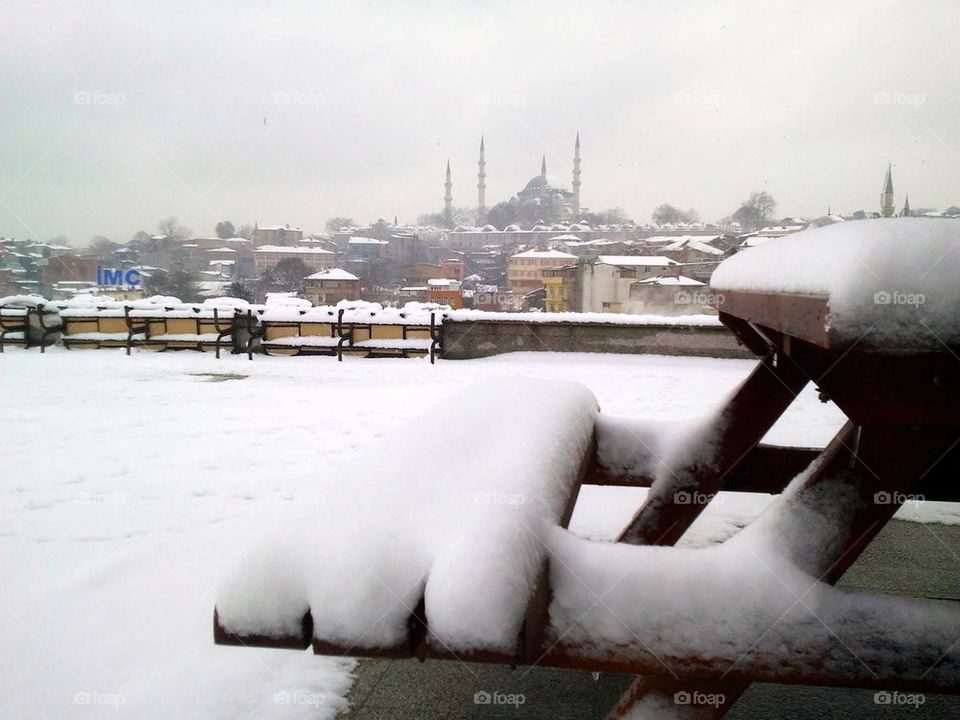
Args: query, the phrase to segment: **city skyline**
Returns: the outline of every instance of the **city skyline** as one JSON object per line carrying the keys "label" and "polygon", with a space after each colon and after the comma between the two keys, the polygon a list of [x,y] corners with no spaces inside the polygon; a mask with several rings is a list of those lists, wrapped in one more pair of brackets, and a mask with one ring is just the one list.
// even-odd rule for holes
{"label": "city skyline", "polygon": [[[375,4],[356,10],[234,7],[216,3],[190,11],[151,10],[147,32],[118,6],[47,4],[12,18],[0,31],[6,68],[0,86],[5,103],[0,122],[0,234],[43,239],[64,235],[79,246],[98,234],[120,241],[172,214],[199,234],[211,232],[216,221],[288,223],[319,232],[328,217],[345,214],[361,222],[441,212],[443,163],[452,160],[455,207],[476,207],[478,138],[485,137],[486,208],[508,199],[534,174],[544,154],[553,173],[569,184],[570,138],[579,129],[584,144],[582,205],[596,211],[619,206],[641,223],[662,203],[695,208],[706,222],[731,214],[752,191],[767,191],[778,200],[777,214],[816,217],[828,209],[876,211],[877,183],[889,163],[915,206],[944,208],[958,203],[957,168],[960,158],[950,32],[960,13],[950,2],[919,12],[892,4],[863,3],[768,9],[760,20],[749,7],[687,3],[680,11],[612,5],[585,8],[553,2],[557,12],[495,4],[481,20],[459,10],[432,6],[430,17]],[[180,43],[175,54],[165,48],[172,37]],[[458,64],[435,61],[456,54]]]}

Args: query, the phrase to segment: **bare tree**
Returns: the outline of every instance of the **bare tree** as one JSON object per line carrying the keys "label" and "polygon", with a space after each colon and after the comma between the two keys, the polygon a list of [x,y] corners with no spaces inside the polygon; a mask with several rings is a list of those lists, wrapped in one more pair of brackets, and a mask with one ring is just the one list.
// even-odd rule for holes
{"label": "bare tree", "polygon": [[236,237],[236,231],[232,222],[226,220],[216,224],[215,231],[218,238],[223,239]]}
{"label": "bare tree", "polygon": [[765,191],[752,192],[750,196],[733,215],[732,219],[738,222],[745,229],[756,231],[766,226],[776,207],[776,202],[772,196]]}
{"label": "bare tree", "polygon": [[110,240],[104,236],[96,236],[91,239],[89,250],[91,254],[101,259],[109,259],[120,246],[119,244]]}
{"label": "bare tree", "polygon": [[346,217],[333,217],[327,220],[325,224],[325,229],[327,233],[332,234],[338,232],[345,227],[354,227],[356,224],[353,219]]}
{"label": "bare tree", "polygon": [[158,235],[150,236],[141,252],[143,261],[155,266],[169,270],[174,269],[180,262],[179,251],[182,244],[190,236],[191,231],[180,223],[176,217],[170,216],[158,222]]}
{"label": "bare tree", "polygon": [[669,204],[662,204],[655,209],[652,215],[653,222],[658,225],[685,223],[696,223],[700,221],[700,217],[696,210],[692,209],[684,211]]}
{"label": "bare tree", "polygon": [[182,225],[175,216],[170,216],[158,222],[158,228],[159,234],[164,236],[174,243],[181,243],[190,237],[191,233],[190,229]]}
{"label": "bare tree", "polygon": [[272,292],[299,292],[305,278],[312,272],[300,258],[285,258],[277,263],[274,267],[264,272],[259,278],[258,285],[261,293]]}
{"label": "bare tree", "polygon": [[199,286],[191,274],[181,270],[168,271],[158,271],[151,273],[144,281],[146,292],[151,295],[162,295],[175,297],[184,302],[196,302],[201,300],[199,293]]}

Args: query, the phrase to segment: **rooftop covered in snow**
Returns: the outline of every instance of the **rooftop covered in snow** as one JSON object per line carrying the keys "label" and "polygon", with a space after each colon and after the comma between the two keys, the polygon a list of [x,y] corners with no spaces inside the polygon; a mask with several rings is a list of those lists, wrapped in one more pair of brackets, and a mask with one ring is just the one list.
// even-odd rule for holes
{"label": "rooftop covered in snow", "polygon": [[680,263],[664,256],[626,256],[600,255],[597,259],[599,263],[624,267],[647,266],[674,266]]}

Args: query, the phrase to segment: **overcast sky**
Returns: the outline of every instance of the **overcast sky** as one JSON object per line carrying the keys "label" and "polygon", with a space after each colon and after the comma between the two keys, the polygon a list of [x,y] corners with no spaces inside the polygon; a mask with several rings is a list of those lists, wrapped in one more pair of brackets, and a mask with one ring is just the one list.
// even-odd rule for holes
{"label": "overcast sky", "polygon": [[138,4],[3,2],[0,42],[0,235],[48,239],[61,234],[80,245],[99,233],[120,241],[172,214],[199,234],[212,235],[215,222],[290,224],[317,231],[331,215],[347,215],[361,222],[396,216],[403,222],[442,208],[444,165],[452,160],[455,206],[476,206],[477,145],[486,136],[488,206],[510,197],[537,173],[545,152],[549,173],[569,183],[574,135],[581,132],[583,160],[582,204],[595,210],[619,205],[640,222],[661,202],[696,208],[708,221],[730,214],[752,190],[768,190],[778,201],[778,215],[820,215],[827,211],[877,210],[885,165],[893,162],[897,206],[908,191],[912,205],[942,208],[960,202],[960,2],[651,3],[566,2],[532,3],[272,3],[207,2]]}

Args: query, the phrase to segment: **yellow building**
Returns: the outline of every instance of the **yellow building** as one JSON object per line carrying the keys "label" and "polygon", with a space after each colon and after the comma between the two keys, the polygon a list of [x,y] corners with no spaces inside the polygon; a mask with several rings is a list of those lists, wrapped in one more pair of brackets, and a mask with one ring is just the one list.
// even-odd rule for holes
{"label": "yellow building", "polygon": [[556,250],[530,250],[510,256],[508,263],[508,280],[511,290],[524,294],[537,290],[544,286],[543,279],[544,271],[577,261],[577,256]]}
{"label": "yellow building", "polygon": [[542,283],[546,291],[545,295],[544,308],[545,312],[570,312],[579,310],[578,271],[576,263],[543,271]]}

